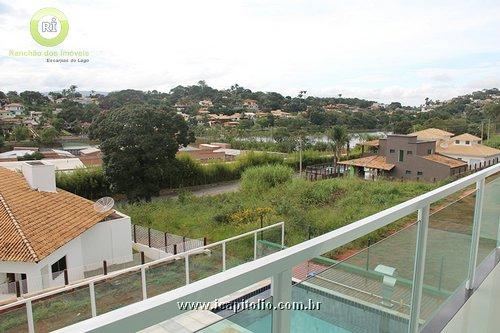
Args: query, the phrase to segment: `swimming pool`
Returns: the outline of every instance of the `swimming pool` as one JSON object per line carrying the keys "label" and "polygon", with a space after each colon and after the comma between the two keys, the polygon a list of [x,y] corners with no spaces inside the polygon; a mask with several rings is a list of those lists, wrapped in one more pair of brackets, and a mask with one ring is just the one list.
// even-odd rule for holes
{"label": "swimming pool", "polygon": [[[302,311],[292,311],[291,333],[300,333],[304,332],[313,333],[323,333],[327,332],[336,333],[352,333],[352,332],[320,319],[310,315]],[[255,322],[246,326],[246,329],[254,333],[271,332],[272,316],[270,313]]]}

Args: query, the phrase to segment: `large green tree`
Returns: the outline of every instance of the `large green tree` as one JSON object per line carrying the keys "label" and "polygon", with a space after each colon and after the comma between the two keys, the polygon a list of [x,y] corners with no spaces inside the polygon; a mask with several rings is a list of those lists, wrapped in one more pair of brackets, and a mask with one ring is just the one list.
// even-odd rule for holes
{"label": "large green tree", "polygon": [[152,196],[157,195],[160,189],[165,176],[175,168],[176,162],[175,156],[180,146],[186,145],[194,139],[188,128],[187,124],[182,117],[174,112],[143,105],[129,105],[123,108],[111,110],[100,115],[92,125],[90,131],[90,137],[100,141],[100,148],[104,155],[103,161],[106,176],[109,180],[115,192],[125,194],[129,201],[150,200]]}
{"label": "large green tree", "polygon": [[346,127],[338,125],[335,125],[330,131],[328,137],[332,142],[334,153],[334,170],[337,170],[337,163],[340,159],[342,148],[347,146],[349,142],[349,135]]}

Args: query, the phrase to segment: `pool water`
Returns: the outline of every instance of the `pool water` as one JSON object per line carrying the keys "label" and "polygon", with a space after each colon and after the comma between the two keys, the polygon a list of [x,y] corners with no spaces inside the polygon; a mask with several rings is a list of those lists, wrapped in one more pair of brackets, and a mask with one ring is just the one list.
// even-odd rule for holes
{"label": "pool water", "polygon": [[[327,332],[332,333],[352,333],[349,331],[310,315],[303,311],[292,311],[291,333],[301,333],[305,332],[312,333],[323,333]],[[254,322],[244,326],[246,329],[254,333],[260,333],[271,332],[272,318],[271,314],[268,314]]]}

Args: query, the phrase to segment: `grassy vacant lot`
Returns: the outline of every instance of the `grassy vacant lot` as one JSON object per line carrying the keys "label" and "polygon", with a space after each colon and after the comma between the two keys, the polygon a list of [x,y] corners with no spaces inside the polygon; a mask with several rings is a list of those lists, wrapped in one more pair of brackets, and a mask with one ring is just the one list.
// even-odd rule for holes
{"label": "grassy vacant lot", "polygon": [[[131,216],[133,223],[149,226],[156,229],[190,237],[208,237],[209,243],[243,233],[260,227],[260,217],[263,216],[264,226],[285,220],[286,245],[293,245],[313,237],[338,228],[435,188],[438,184],[431,184],[415,182],[394,182],[382,180],[369,182],[356,178],[348,178],[334,179],[312,182],[300,179],[289,179],[260,185],[259,175],[253,175],[250,171],[243,179],[242,191],[214,196],[197,198],[187,193],[183,193],[178,200],[168,199],[147,203],[120,205],[118,209]],[[400,224],[390,226],[370,236],[373,241],[399,228]],[[367,244],[368,236],[350,245],[357,247]]]}

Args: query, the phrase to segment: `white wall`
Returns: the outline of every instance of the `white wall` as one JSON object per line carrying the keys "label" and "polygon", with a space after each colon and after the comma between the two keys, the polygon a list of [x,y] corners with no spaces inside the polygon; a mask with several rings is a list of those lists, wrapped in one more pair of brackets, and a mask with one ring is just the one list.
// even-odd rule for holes
{"label": "white wall", "polygon": [[90,270],[102,267],[102,261],[106,260],[109,265],[127,262],[133,260],[131,232],[131,222],[130,217],[120,214],[121,218],[109,221],[101,222],[95,225],[81,236],[82,240],[83,261],[87,270]]}
{"label": "white wall", "polygon": [[28,282],[28,292],[31,293],[37,292],[47,288],[55,287],[64,285],[64,275],[60,274],[56,279],[52,278],[51,266],[65,255],[68,271],[68,277],[70,282],[78,281],[84,278],[84,269],[89,270],[102,267],[102,261],[105,260],[110,264],[127,262],[133,260],[130,217],[120,214],[120,218],[114,220],[101,222],[97,224],[82,234],[49,255],[38,263],[16,262],[0,261],[0,273],[22,273],[26,274]]}

